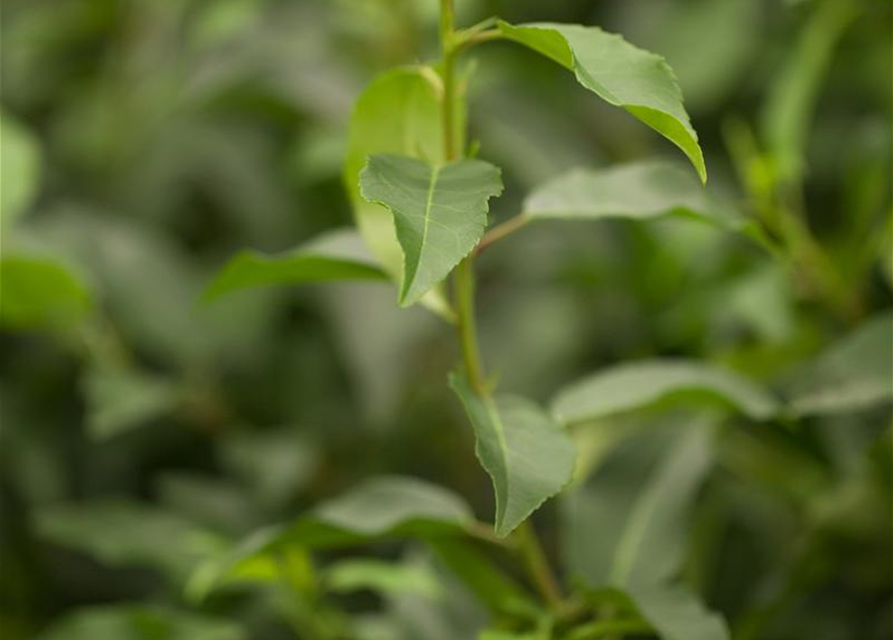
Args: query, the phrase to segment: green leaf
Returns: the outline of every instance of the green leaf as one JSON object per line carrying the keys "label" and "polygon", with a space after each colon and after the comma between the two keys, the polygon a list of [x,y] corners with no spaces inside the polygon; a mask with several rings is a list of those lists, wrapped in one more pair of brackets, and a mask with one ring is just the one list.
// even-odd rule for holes
{"label": "green leaf", "polygon": [[19,123],[4,113],[0,113],[0,138],[3,142],[0,146],[0,224],[6,226],[24,213],[30,205],[36,194],[40,177],[41,162],[39,145],[35,137]]}
{"label": "green leaf", "polygon": [[36,511],[35,525],[39,536],[60,546],[83,552],[111,566],[141,566],[159,569],[177,582],[186,578],[191,571],[207,554],[209,546],[217,542],[210,534],[190,521],[162,509],[119,500],[104,500],[81,504],[67,503],[42,507]]}
{"label": "green leaf", "polygon": [[888,311],[865,322],[849,335],[830,347],[805,367],[792,383],[787,393],[788,400],[795,414],[802,416],[844,413],[863,409],[893,401],[893,312]]}
{"label": "green leaf", "polygon": [[662,640],[728,640],[730,636],[727,625],[721,616],[707,610],[699,600],[686,589],[680,587],[636,588],[630,590],[630,596],[640,613],[653,627]]}
{"label": "green leaf", "polygon": [[456,495],[442,488],[411,477],[383,476],[368,481],[344,495],[321,504],[291,525],[274,527],[255,533],[225,557],[207,565],[194,575],[189,591],[199,598],[225,580],[256,579],[267,580],[278,575],[278,557],[290,548],[320,549],[355,545],[384,538],[425,538],[447,535],[463,535],[474,519],[469,507]]}
{"label": "green leaf", "polygon": [[352,229],[341,229],[324,235],[305,245],[281,254],[270,255],[251,250],[241,252],[230,260],[207,289],[204,295],[205,301],[211,301],[233,292],[253,287],[288,284],[298,284],[344,280],[387,280],[386,276],[369,253],[362,240]]}
{"label": "green leaf", "polygon": [[129,605],[109,605],[79,609],[64,617],[39,636],[39,640],[240,640],[246,636],[239,628],[228,622],[194,614],[151,606]]}
{"label": "green leaf", "polygon": [[331,592],[346,593],[363,590],[368,590],[380,593],[398,593],[405,592],[419,594],[431,599],[436,599],[442,595],[442,586],[436,574],[428,564],[408,561],[398,563],[366,558],[356,558],[341,561],[327,568],[323,578],[325,588]]}
{"label": "green leaf", "polygon": [[499,169],[488,163],[478,160],[464,160],[440,166],[433,166],[409,157],[385,154],[371,156],[366,167],[360,174],[360,188],[364,199],[386,206],[393,214],[398,239],[404,255],[403,273],[399,299],[402,306],[412,305],[445,278],[460,260],[474,248],[482,236],[487,223],[488,199],[503,192]]}
{"label": "green leaf", "polygon": [[523,213],[532,219],[581,219],[622,218],[643,220],[672,215],[698,219],[725,228],[742,229],[749,223],[738,212],[716,199],[686,171],[671,163],[656,161],[647,161],[593,170],[576,170],[546,183],[534,190],[524,201]]}
{"label": "green leaf", "polygon": [[736,373],[694,360],[662,359],[621,364],[596,373],[572,384],[558,394],[552,404],[552,411],[560,422],[566,424],[587,422],[611,415],[647,407],[660,402],[672,402],[684,399],[722,403],[733,407],[754,420],[767,420],[780,411],[779,403],[768,391]]}
{"label": "green leaf", "polygon": [[576,452],[568,435],[536,404],[523,398],[512,396],[482,397],[473,391],[463,376],[454,373],[450,378],[450,384],[461,400],[475,430],[477,457],[492,480],[496,497],[495,531],[498,536],[506,536],[521,523],[546,500],[561,491],[569,482],[573,474]]}
{"label": "green leaf", "polygon": [[706,181],[706,169],[696,133],[683,106],[682,96],[672,71],[663,58],[631,45],[618,35],[607,33],[596,27],[548,23],[535,23],[516,26],[500,21],[498,26],[504,36],[536,51],[574,72],[578,81],[610,104],[621,107],[677,145],[690,160],[702,181]]}
{"label": "green leaf", "polygon": [[563,501],[566,565],[569,571],[593,587],[610,586],[621,588],[659,584],[672,576],[678,569],[685,547],[687,514],[713,460],[709,425],[695,424],[678,433],[675,423],[671,432],[650,432],[627,442],[614,452],[597,473],[584,485],[577,488]]}
{"label": "green leaf", "polygon": [[812,3],[812,14],[789,58],[782,67],[769,92],[762,113],[762,127],[777,176],[783,182],[800,179],[805,169],[805,157],[812,117],[823,79],[830,64],[835,46],[858,13],[857,4],[835,0],[822,0]]}
{"label": "green leaf", "polygon": [[[375,258],[392,279],[399,280],[403,269],[403,254],[397,240],[393,217],[389,211],[376,204],[364,200],[359,191],[359,176],[370,155],[390,153],[413,157],[434,164],[445,162],[442,126],[442,83],[437,73],[429,67],[415,66],[390,70],[376,77],[358,97],[351,120],[344,174],[344,183],[353,206],[354,217],[360,232]],[[448,316],[448,305],[440,291],[425,297],[426,306]],[[459,91],[454,108],[457,120],[456,132],[464,132],[465,110]],[[464,148],[464,140],[459,138],[455,148]]]}
{"label": "green leaf", "polygon": [[13,329],[62,329],[76,325],[85,318],[91,307],[91,296],[86,286],[75,273],[59,262],[35,256],[16,255],[3,257],[0,261],[0,324]]}
{"label": "green leaf", "polygon": [[138,427],[174,409],[181,399],[176,384],[161,376],[123,368],[96,367],[87,373],[84,382],[87,405],[87,428],[92,438],[103,440]]}

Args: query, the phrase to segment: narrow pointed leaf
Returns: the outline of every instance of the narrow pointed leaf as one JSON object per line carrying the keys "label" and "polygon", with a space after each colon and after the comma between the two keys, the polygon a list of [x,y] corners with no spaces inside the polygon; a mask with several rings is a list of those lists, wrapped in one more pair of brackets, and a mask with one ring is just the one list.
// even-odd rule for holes
{"label": "narrow pointed leaf", "polygon": [[388,278],[369,253],[361,239],[353,230],[345,229],[329,233],[302,247],[281,254],[266,254],[251,250],[242,252],[233,257],[217,276],[208,288],[204,296],[204,301],[213,301],[233,292],[245,289],[272,285],[299,284],[340,280],[384,280]]}
{"label": "narrow pointed leaf", "polygon": [[808,364],[791,385],[787,395],[793,411],[799,415],[833,414],[864,409],[893,401],[893,312],[887,312],[870,319],[850,334],[818,356],[813,362]]}
{"label": "narrow pointed leaf", "polygon": [[683,400],[719,403],[731,406],[754,420],[766,420],[780,411],[780,404],[769,392],[741,375],[703,362],[677,359],[658,359],[627,363],[606,369],[571,384],[557,395],[552,404],[552,411],[560,422],[566,424],[593,421],[610,415],[639,409],[659,403]]}
{"label": "narrow pointed leaf", "polygon": [[569,571],[594,587],[611,585],[620,588],[660,584],[677,572],[685,547],[687,514],[713,459],[709,430],[703,425],[693,425],[680,433],[652,432],[627,442],[613,454],[587,483],[575,489],[564,502],[566,563]]}
{"label": "narrow pointed leaf", "polygon": [[38,640],[230,640],[243,640],[247,636],[238,626],[226,620],[153,605],[123,604],[95,605],[77,609],[56,621],[38,636]]}
{"label": "narrow pointed leaf", "polygon": [[462,375],[454,374],[449,382],[463,404],[475,431],[477,457],[492,480],[496,498],[495,532],[500,536],[506,536],[521,523],[546,500],[561,491],[572,478],[576,455],[574,446],[566,433],[558,427],[545,411],[529,400],[513,396],[482,397],[474,392]]}
{"label": "narrow pointed leaf", "polygon": [[627,42],[619,35],[608,33],[596,27],[549,23],[535,23],[516,26],[500,21],[499,28],[503,35],[548,57],[575,73],[578,82],[611,104],[623,108],[635,117],[664,136],[679,147],[692,163],[702,181],[706,181],[706,170],[697,135],[684,108],[681,92],[672,71],[662,57],[638,48]]}
{"label": "narrow pointed leaf", "polygon": [[385,154],[371,156],[367,165],[360,175],[360,186],[363,197],[372,202],[383,205],[392,212],[399,242],[404,254],[403,274],[399,301],[404,306],[413,304],[445,278],[450,272],[478,243],[487,224],[488,199],[503,192],[499,169],[488,163],[478,160],[465,160],[441,166],[433,166],[409,157]]}
{"label": "narrow pointed leaf", "polygon": [[642,220],[666,216],[681,216],[698,219],[721,227],[739,229],[749,222],[736,211],[712,196],[690,173],[671,163],[658,161],[645,161],[601,169],[579,169],[545,183],[536,189],[524,200],[523,211],[528,217],[539,219],[580,219],[623,218]]}
{"label": "narrow pointed leaf", "polygon": [[728,640],[730,636],[727,624],[721,616],[708,610],[704,606],[692,593],[681,587],[635,588],[630,590],[629,594],[640,613],[653,627],[661,640]]}

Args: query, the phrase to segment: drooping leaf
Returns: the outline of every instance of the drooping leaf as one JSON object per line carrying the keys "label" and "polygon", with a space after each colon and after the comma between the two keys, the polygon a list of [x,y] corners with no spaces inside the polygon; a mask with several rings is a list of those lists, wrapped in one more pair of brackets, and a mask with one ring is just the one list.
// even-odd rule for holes
{"label": "drooping leaf", "polygon": [[631,588],[630,595],[638,611],[653,627],[661,640],[729,640],[730,634],[727,625],[721,616],[706,609],[702,603],[686,589],[678,587]]}
{"label": "drooping leaf", "polygon": [[713,459],[709,431],[703,424],[688,425],[681,433],[651,432],[624,443],[585,484],[577,488],[563,501],[566,565],[569,571],[593,587],[608,586],[623,588],[660,584],[677,571],[685,548],[687,514]]}
{"label": "drooping leaf", "polygon": [[248,288],[273,285],[296,284],[342,280],[386,280],[387,276],[376,263],[355,231],[348,229],[342,229],[327,234],[305,245],[284,253],[271,255],[251,250],[241,252],[231,259],[216,277],[204,294],[205,301],[215,300],[229,293]]}
{"label": "drooping leaf", "polygon": [[54,624],[39,636],[39,640],[240,640],[247,637],[238,627],[229,622],[208,617],[159,607],[130,604],[99,606],[76,610]]}
{"label": "drooping leaf", "polygon": [[706,181],[706,170],[697,135],[684,108],[681,93],[671,69],[661,57],[633,46],[618,35],[605,32],[596,27],[548,23],[535,23],[516,26],[500,21],[498,26],[504,36],[536,51],[574,72],[578,81],[610,104],[623,108],[635,117],[667,138],[682,150],[696,169],[702,181]]}
{"label": "drooping leaf", "polygon": [[[434,70],[423,65],[390,70],[376,77],[358,97],[351,120],[344,174],[344,183],[353,206],[354,217],[362,237],[381,266],[395,281],[399,281],[403,267],[403,254],[398,243],[392,214],[381,206],[366,201],[359,192],[359,176],[370,155],[388,153],[410,156],[436,165],[445,161],[442,125],[442,82]],[[454,107],[457,121],[457,149],[465,146],[461,134],[465,129],[464,102],[458,94]],[[436,311],[446,314],[448,305],[438,290],[425,298],[426,305]]]}
{"label": "drooping leaf", "polygon": [[177,406],[180,396],[175,383],[161,376],[123,368],[96,367],[86,375],[84,382],[87,405],[87,428],[91,436],[98,440],[106,439],[139,426],[162,415]]}
{"label": "drooping leaf", "polygon": [[91,297],[88,288],[77,275],[63,264],[43,257],[16,254],[3,257],[0,261],[0,323],[12,329],[63,329],[76,325],[86,316],[91,306]]}
{"label": "drooping leaf", "polygon": [[805,367],[801,374],[796,377],[788,390],[787,396],[794,413],[800,415],[833,414],[854,411],[893,401],[893,313],[889,311],[868,320],[839,342],[831,346]]}
{"label": "drooping leaf", "polygon": [[189,591],[199,598],[225,580],[266,579],[277,575],[279,556],[291,549],[318,549],[355,545],[384,538],[424,538],[446,535],[463,535],[473,519],[470,509],[459,497],[444,489],[412,477],[384,476],[368,481],[348,493],[321,504],[290,525],[274,527],[257,532],[224,557],[203,567],[194,577]]}
{"label": "drooping leaf", "polygon": [[371,156],[367,165],[360,175],[360,189],[364,198],[388,208],[393,214],[398,239],[404,255],[400,300],[402,306],[412,305],[445,278],[461,259],[473,249],[482,236],[487,223],[488,199],[503,192],[499,169],[488,163],[478,160],[464,160],[444,165],[433,165],[405,156],[385,154]]}
{"label": "drooping leaf", "polygon": [[462,402],[475,431],[477,457],[492,480],[496,498],[495,530],[497,535],[506,536],[521,523],[546,500],[561,491],[572,478],[575,461],[575,449],[568,435],[536,404],[523,398],[512,396],[483,397],[474,392],[463,376],[453,373],[449,382]]}
{"label": "drooping leaf", "polygon": [[543,184],[528,195],[523,206],[523,213],[532,219],[547,219],[551,218],[576,219],[624,218],[642,220],[671,215],[690,217],[726,228],[741,229],[747,225],[747,220],[731,207],[715,198],[688,173],[672,163],[657,161],[644,161],[602,169],[577,170]]}
{"label": "drooping leaf", "polygon": [[175,581],[183,580],[205,556],[214,539],[209,533],[189,520],[162,509],[120,500],[103,500],[84,504],[66,503],[42,507],[36,511],[35,523],[38,534],[44,539],[63,547],[77,550],[111,566],[134,566],[158,569]]}
{"label": "drooping leaf", "polygon": [[769,392],[750,380],[733,372],[699,361],[675,359],[657,359],[626,363],[604,370],[571,384],[557,395],[552,404],[552,410],[559,421],[566,424],[591,421],[610,415],[635,410],[660,402],[686,399],[713,402],[719,401],[736,409],[754,420],[767,420],[780,410],[779,403]]}
{"label": "drooping leaf", "polygon": [[0,149],[0,222],[6,226],[26,211],[36,193],[40,177],[40,151],[37,140],[27,129],[4,113],[0,113],[0,138],[2,142]]}

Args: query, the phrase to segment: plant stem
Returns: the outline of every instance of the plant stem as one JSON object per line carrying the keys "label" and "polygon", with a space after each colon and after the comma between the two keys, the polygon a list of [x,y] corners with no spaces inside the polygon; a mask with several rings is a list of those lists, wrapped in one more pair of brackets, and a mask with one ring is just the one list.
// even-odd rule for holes
{"label": "plant stem", "polygon": [[454,114],[455,100],[455,76],[454,63],[455,59],[454,42],[454,9],[453,0],[440,0],[440,38],[442,57],[443,103],[443,111],[444,159],[448,162],[455,161],[457,154],[455,140],[455,118]]}
{"label": "plant stem", "polygon": [[514,232],[524,227],[532,219],[521,213],[498,225],[492,228],[485,233],[482,239],[475,249],[475,254],[477,255],[489,246]]}
{"label": "plant stem", "polygon": [[558,582],[552,571],[538,537],[529,519],[517,527],[516,532],[520,552],[523,558],[529,574],[543,599],[556,611],[563,608],[564,603]]}
{"label": "plant stem", "polygon": [[478,347],[474,305],[474,297],[475,287],[472,257],[468,256],[456,267],[454,284],[457,314],[457,326],[465,372],[469,383],[476,393],[482,395],[486,394],[485,380],[482,363]]}

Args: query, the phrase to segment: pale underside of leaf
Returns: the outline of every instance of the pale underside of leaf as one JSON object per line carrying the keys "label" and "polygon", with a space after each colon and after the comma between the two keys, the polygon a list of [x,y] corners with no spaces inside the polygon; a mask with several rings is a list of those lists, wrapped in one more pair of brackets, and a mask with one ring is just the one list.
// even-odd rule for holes
{"label": "pale underside of leaf", "polygon": [[657,588],[633,588],[629,594],[640,613],[654,628],[662,640],[727,640],[730,636],[727,625],[721,616],[710,611],[689,591],[681,587],[661,587]]}
{"label": "pale underside of leaf", "polygon": [[559,422],[566,424],[588,422],[611,415],[646,407],[664,400],[688,398],[695,401],[700,397],[709,401],[718,399],[734,407],[752,419],[765,420],[777,414],[781,408],[779,402],[767,391],[755,383],[733,372],[702,362],[677,359],[663,359],[626,363],[599,372],[572,384],[558,394],[552,404],[552,410]]}
{"label": "pale underside of leaf", "polygon": [[491,477],[496,497],[495,531],[500,536],[506,536],[522,522],[546,500],[561,491],[572,479],[576,455],[573,444],[566,433],[558,427],[542,409],[528,400],[514,396],[482,397],[472,390],[463,376],[455,374],[450,377],[450,384],[461,400],[474,428],[476,437],[476,453],[483,467]]}
{"label": "pale underside of leaf", "polygon": [[507,38],[529,47],[573,71],[580,83],[609,103],[624,109],[674,143],[688,157],[702,181],[706,181],[706,170],[697,135],[684,108],[681,93],[672,70],[661,57],[633,46],[618,35],[608,33],[596,27],[548,23],[535,23],[515,26],[501,21],[497,24],[501,32]]}
{"label": "pale underside of leaf", "polygon": [[233,292],[256,287],[291,284],[301,284],[342,280],[386,280],[387,276],[378,265],[357,233],[351,229],[341,229],[326,234],[304,246],[280,254],[266,254],[252,250],[241,252],[232,258],[211,283],[204,294],[204,301],[209,302]]}
{"label": "pale underside of leaf", "polygon": [[502,188],[499,169],[488,163],[478,160],[465,160],[441,166],[432,166],[409,157],[385,154],[371,156],[366,167],[360,174],[361,193],[367,200],[384,206],[392,212],[398,240],[404,255],[400,302],[404,306],[413,304],[444,279],[450,272],[479,242],[487,223],[488,199],[501,194]]}

